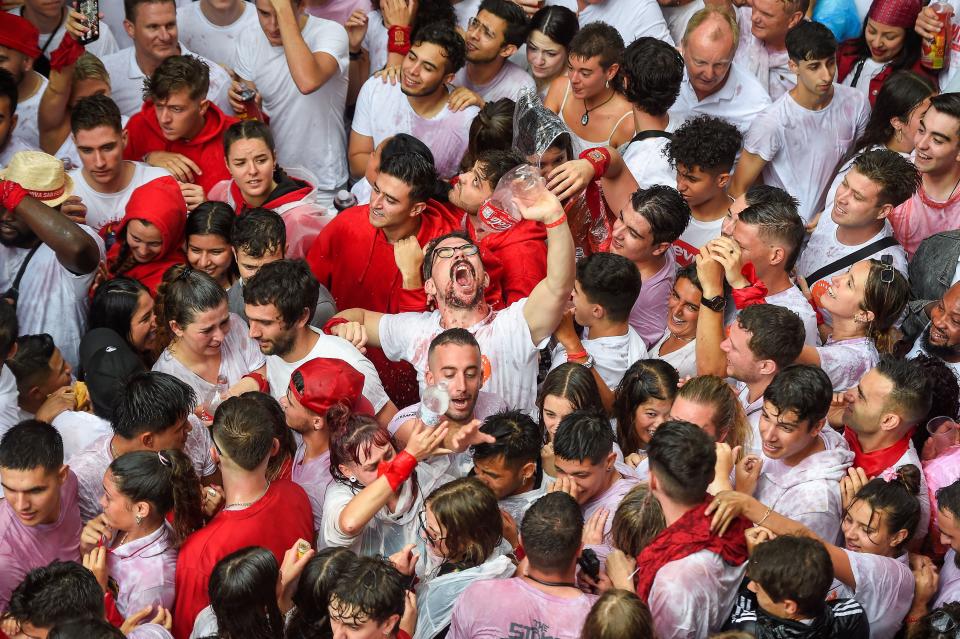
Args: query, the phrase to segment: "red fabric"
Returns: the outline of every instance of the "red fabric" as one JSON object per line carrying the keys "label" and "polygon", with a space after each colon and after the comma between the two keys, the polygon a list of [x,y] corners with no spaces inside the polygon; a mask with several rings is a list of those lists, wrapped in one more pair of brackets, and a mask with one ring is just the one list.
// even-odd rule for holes
{"label": "red fabric", "polygon": [[608,252],[611,243],[614,217],[607,206],[603,194],[600,180],[594,180],[588,184],[584,192],[568,199],[564,204],[564,208],[576,247],[585,257],[595,253]]}
{"label": "red fabric", "polygon": [[[361,205],[341,212],[329,222],[314,241],[305,258],[317,279],[328,289],[335,300],[338,309],[361,308],[383,313],[397,313],[402,311],[400,304],[402,278],[395,261],[393,245],[387,240],[382,231],[372,226],[369,221],[369,205]],[[385,357],[380,349],[368,348],[366,355],[376,366],[386,391],[397,406],[406,406],[420,401],[415,371],[407,362],[392,362]],[[421,217],[421,226],[416,237],[422,247],[432,239],[460,228],[460,217],[446,204],[430,199]],[[421,311],[427,310],[426,300],[423,296]]]}
{"label": "red fabric", "polygon": [[84,47],[70,34],[65,34],[59,46],[52,54],[50,60],[51,69],[59,72],[64,68],[74,64],[77,60],[85,51]]}
{"label": "red fabric", "polygon": [[751,286],[740,289],[732,289],[731,294],[736,308],[740,310],[752,305],[766,303],[765,297],[769,293],[766,285],[757,277],[754,265],[751,263],[746,263],[741,270],[741,274],[750,282]]}
{"label": "red fabric", "polygon": [[[267,201],[261,206],[264,208],[275,210],[284,205],[301,201],[313,191],[313,186],[301,180],[297,180],[305,184],[302,188],[288,192],[272,200]],[[235,181],[231,180],[229,186],[230,194],[235,204],[236,214],[239,216],[251,206],[245,200],[241,191]]]}
{"label": "red fabric", "polygon": [[386,477],[391,488],[396,493],[400,487],[410,476],[413,472],[417,464],[416,458],[405,450],[398,453],[390,462],[382,462],[378,465],[377,474],[378,477]]}
{"label": "red fabric", "polygon": [[844,427],[844,437],[855,456],[853,465],[862,468],[869,478],[876,477],[899,461],[909,448],[910,440],[909,434],[891,446],[883,449],[867,453],[862,450],[856,433],[849,427]]}
{"label": "red fabric", "polygon": [[[499,282],[502,297],[499,304],[492,304],[496,308],[504,308],[521,299],[528,297],[533,288],[546,277],[546,230],[542,223],[529,220],[521,220],[517,225],[505,232],[487,234],[479,241],[480,255],[491,282]],[[471,235],[475,236],[472,226],[472,221],[468,218],[471,228]]]}
{"label": "red fabric", "polygon": [[673,524],[660,533],[641,553],[637,559],[637,594],[644,602],[648,600],[657,572],[668,563],[684,558],[702,550],[708,550],[718,555],[729,564],[742,565],[748,558],[746,541],[744,532],[753,525],[743,517],[737,518],[727,529],[723,536],[717,536],[710,531],[711,518],[703,514],[713,498],[709,496],[704,502],[688,511]]}
{"label": "red fabric", "polygon": [[105,618],[110,624],[118,628],[122,627],[125,620],[117,608],[115,600],[112,593],[108,591],[104,596]]}
{"label": "red fabric", "polygon": [[209,603],[207,587],[210,576],[217,562],[228,554],[248,546],[262,546],[273,552],[279,565],[285,553],[299,538],[312,539],[314,535],[312,510],[307,495],[300,486],[288,480],[274,480],[263,498],[244,510],[222,510],[204,527],[189,536],[180,549],[175,575],[176,597],[173,613],[173,634],[176,639],[188,639],[196,617]]}
{"label": "red fabric", "polygon": [[0,179],[0,208],[5,209],[12,212],[22,201],[28,195],[28,191],[19,184],[11,180],[4,180]]}
{"label": "red fabric", "polygon": [[[111,248],[107,256],[107,264],[111,277],[122,275],[136,279],[145,285],[154,297],[166,270],[174,265],[186,263],[186,256],[183,250],[184,232],[187,210],[179,185],[173,177],[162,177],[147,183],[134,190],[127,204],[124,217],[116,228],[117,241]],[[126,245],[126,225],[133,219],[146,221],[159,229],[163,241],[161,254],[151,262],[142,264],[138,263],[131,268],[121,273],[116,272],[122,248]]]}
{"label": "red fabric", "polygon": [[39,37],[39,31],[34,25],[21,16],[5,11],[0,11],[0,45],[17,51],[31,58],[41,57],[42,53],[38,45]]}
{"label": "red fabric", "polygon": [[203,128],[195,137],[189,140],[169,141],[164,137],[158,121],[153,103],[145,100],[140,112],[134,115],[127,124],[128,142],[124,152],[124,159],[141,161],[146,154],[155,151],[162,151],[182,154],[194,162],[201,168],[202,174],[195,177],[195,182],[207,192],[220,181],[231,178],[226,166],[222,138],[226,129],[239,120],[225,114],[213,103],[208,104]]}
{"label": "red fabric", "polygon": [[873,0],[867,16],[874,21],[883,25],[902,28],[908,30],[912,30],[922,7],[920,0]]}
{"label": "red fabric", "polygon": [[601,179],[606,173],[611,161],[611,155],[607,149],[601,146],[584,150],[578,158],[588,161],[595,170],[594,180]]}
{"label": "red fabric", "polygon": [[[847,40],[840,44],[837,54],[837,82],[842,82],[848,74],[852,73],[860,57],[857,40]],[[894,70],[888,63],[870,82],[868,95],[871,106],[873,106],[879,91]],[[937,76],[921,65],[919,59],[910,69],[931,81],[934,87],[938,87]]]}

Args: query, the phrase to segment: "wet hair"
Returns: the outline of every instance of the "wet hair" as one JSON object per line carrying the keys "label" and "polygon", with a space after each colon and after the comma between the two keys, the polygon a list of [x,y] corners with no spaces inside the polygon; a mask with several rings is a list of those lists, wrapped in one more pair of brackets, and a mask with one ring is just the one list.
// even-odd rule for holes
{"label": "wet hair", "polygon": [[2,304],[0,307],[0,361],[5,360],[17,339],[19,332],[19,324],[15,306],[11,304]]}
{"label": "wet hair", "polygon": [[274,553],[263,547],[249,546],[231,553],[218,561],[210,576],[207,589],[210,602],[217,621],[219,639],[240,639],[251,637],[270,639],[283,639],[283,616],[277,604],[276,587],[280,572]]}
{"label": "wet hair", "polygon": [[739,327],[745,331],[751,333],[748,343],[749,350],[757,360],[772,360],[780,370],[796,361],[805,343],[805,330],[802,321],[797,314],[784,307],[765,303],[751,305],[739,312],[736,321]]}
{"label": "wet hair", "polygon": [[103,126],[108,127],[120,134],[123,130],[120,110],[114,101],[108,96],[99,94],[79,99],[70,111],[70,122],[71,132],[75,135],[80,131],[93,129]]}
{"label": "wet hair", "polygon": [[342,404],[338,404],[328,409],[325,418],[330,434],[330,472],[334,479],[345,485],[361,487],[359,482],[351,483],[339,467],[350,463],[359,464],[361,453],[368,457],[373,447],[392,446],[395,451],[399,449],[389,432],[373,418],[367,415],[354,413]]}
{"label": "wet hair", "polygon": [[576,57],[585,60],[598,56],[601,69],[608,70],[613,64],[621,62],[625,48],[625,43],[618,30],[609,24],[602,22],[593,22],[582,27],[571,41],[568,53],[570,57]]}
{"label": "wet hair", "polygon": [[574,561],[580,548],[583,528],[583,517],[579,506],[572,496],[564,492],[557,491],[548,493],[533,503],[525,513],[520,528],[523,547],[530,564],[534,569],[550,572],[557,572],[569,569]]}
{"label": "wet hair", "polygon": [[330,607],[340,615],[359,620],[371,620],[378,624],[385,622],[395,615],[399,616],[403,614],[405,602],[404,578],[388,560],[372,557],[357,557],[341,575],[330,593]]}
{"label": "wet hair", "polygon": [[422,275],[424,282],[432,277],[432,270],[435,259],[435,250],[437,246],[447,239],[454,238],[462,239],[465,243],[476,244],[467,232],[458,230],[446,233],[428,241],[424,249],[424,260],[422,266]]}
{"label": "wet hair", "polygon": [[911,425],[915,424],[929,412],[931,402],[929,385],[926,376],[919,364],[912,360],[901,360],[889,355],[882,355],[875,370],[893,383],[893,387],[886,401],[885,410],[894,409],[900,413],[902,418],[906,424]]}
{"label": "wet hair", "polygon": [[100,59],[91,53],[85,52],[79,57],[74,65],[72,77],[73,86],[78,82],[91,79],[100,81],[110,86],[110,76],[103,63]]}
{"label": "wet hair", "polygon": [[[931,419],[941,416],[947,416],[955,421],[960,413],[960,386],[957,378],[950,367],[941,359],[921,352],[913,360],[922,370],[926,378],[930,391],[931,405],[929,410],[925,416],[919,420],[918,424],[927,424]],[[916,428],[912,437],[915,449],[922,452],[924,444],[930,435],[926,428]]]}
{"label": "wet hair", "polygon": [[18,85],[13,76],[7,69],[0,69],[0,100],[6,98],[9,104],[10,116],[16,114],[18,103]]}
{"label": "wet hair", "polygon": [[340,547],[324,548],[310,559],[304,568],[297,588],[292,598],[295,605],[288,623],[285,635],[286,639],[313,639],[332,636],[328,610],[328,603],[330,594],[340,577],[356,559],[356,555],[348,549]]}
{"label": "wet hair", "polygon": [[650,610],[646,604],[633,592],[613,589],[606,592],[597,599],[585,619],[580,635],[581,639],[635,639],[655,636],[655,628]]}
{"label": "wet hair", "polygon": [[950,514],[954,517],[960,517],[960,478],[951,484],[941,487],[936,491],[935,498],[937,508]]}
{"label": "wet hair", "polygon": [[110,329],[122,336],[129,344],[131,328],[141,293],[149,295],[148,289],[137,279],[121,276],[102,283],[97,289],[91,303],[88,319],[88,331],[98,328],[105,328]]}
{"label": "wet hair", "polygon": [[433,338],[430,343],[427,355],[427,361],[429,362],[436,348],[449,344],[452,344],[476,348],[479,360],[480,347],[474,335],[464,328],[451,328],[443,331]]}
{"label": "wet hair", "polygon": [[224,239],[228,244],[232,243],[232,238],[234,223],[236,219],[236,215],[231,207],[224,202],[212,201],[206,201],[197,206],[193,211],[188,214],[185,226],[184,237],[188,240],[191,235],[215,235]]}
{"label": "wet hair", "polygon": [[853,162],[853,167],[861,174],[872,182],[880,186],[880,191],[878,197],[878,205],[889,204],[895,207],[909,199],[916,193],[921,181],[921,175],[913,164],[898,153],[885,148],[864,151]]}
{"label": "wet hair", "polygon": [[258,207],[249,209],[236,217],[231,237],[231,242],[234,249],[245,253],[254,258],[261,258],[267,253],[279,250],[283,255],[286,245],[286,229],[282,217],[273,210]]}
{"label": "wet hair", "polygon": [[[874,343],[879,353],[892,353],[897,339],[895,326],[910,296],[910,285],[902,273],[889,264],[876,259],[870,259],[870,269],[864,287],[864,299],[859,308],[874,313],[874,319],[869,323],[867,331],[869,337]],[[892,281],[884,283],[883,278],[886,271],[891,273]]]}
{"label": "wet hair", "polygon": [[429,161],[429,163],[434,164],[434,156],[428,146],[420,140],[406,133],[397,133],[389,138],[384,144],[381,150],[381,162],[386,158],[399,154],[406,153],[412,153],[417,154]]}
{"label": "wet hair", "polygon": [[425,24],[419,27],[410,40],[414,47],[424,43],[434,44],[442,49],[446,64],[445,74],[457,73],[466,63],[466,46],[463,38],[456,30],[453,24],[445,23],[438,23],[436,24]]}
{"label": "wet hair", "polygon": [[684,61],[677,49],[671,45],[652,37],[640,37],[630,44],[623,53],[619,73],[624,95],[627,100],[646,113],[655,116],[664,115],[674,104],[679,94],[684,75]]}
{"label": "wet hair", "polygon": [[223,401],[217,408],[211,428],[211,436],[219,453],[227,457],[243,470],[250,472],[257,468],[270,454],[273,444],[275,415],[260,401],[245,394],[239,397],[231,397]]}
{"label": "wet hair", "polygon": [[716,461],[715,443],[708,434],[692,423],[678,420],[668,420],[659,426],[652,437],[647,449],[650,473],[655,475],[660,489],[671,499],[683,505],[695,505],[703,501],[707,488],[714,478]]}
{"label": "wet hair", "polygon": [[803,220],[798,214],[795,199],[781,191],[787,197],[780,197],[775,192],[763,191],[764,198],[753,204],[750,200],[749,190],[747,195],[748,207],[739,214],[739,223],[757,226],[759,237],[768,243],[781,246],[785,253],[783,269],[788,272],[792,270],[799,255],[806,232]]}
{"label": "wet hair", "polygon": [[136,24],[137,12],[138,7],[143,4],[163,4],[168,3],[174,5],[174,10],[176,8],[175,0],[124,0],[124,13],[125,19],[133,24]]}
{"label": "wet hair", "polygon": [[705,115],[701,115],[684,122],[674,133],[672,138],[666,144],[665,153],[674,169],[681,165],[690,170],[696,168],[715,175],[732,171],[738,153],[742,144],[742,135],[736,127],[725,120]]}
{"label": "wet hair", "polygon": [[647,483],[640,483],[629,491],[620,502],[613,517],[611,531],[612,545],[623,552],[629,557],[637,557],[666,527],[666,521],[660,504],[652,493]]}
{"label": "wet hair", "polygon": [[806,420],[808,432],[826,417],[833,398],[833,386],[825,371],[818,366],[804,365],[789,365],[778,372],[763,393],[763,400],[773,405],[781,416],[790,410],[796,414],[798,423]]}
{"label": "wet hair", "polygon": [[489,184],[491,188],[495,188],[503,176],[509,171],[526,162],[525,158],[515,149],[508,150],[490,150],[481,152],[478,156],[476,161],[477,177]]}
{"label": "wet hair", "polygon": [[615,391],[612,413],[617,422],[616,433],[617,441],[625,456],[643,449],[643,445],[636,431],[635,424],[635,414],[638,407],[652,399],[656,399],[673,402],[677,395],[679,376],[673,366],[661,359],[642,359],[633,363],[625,372]]}
{"label": "wet hair", "polygon": [[616,322],[626,322],[641,290],[641,279],[639,270],[634,263],[622,256],[611,253],[601,252],[592,254],[576,263],[576,278],[579,288],[590,302],[601,306],[610,320]]}
{"label": "wet hair", "polygon": [[543,6],[531,17],[528,32],[539,31],[545,36],[565,49],[569,49],[570,44],[580,28],[577,14],[566,7],[560,6]]}
{"label": "wet hair", "polygon": [[261,121],[256,119],[239,120],[227,128],[223,135],[223,139],[224,157],[229,158],[231,148],[234,143],[240,140],[251,139],[257,139],[262,140],[267,147],[271,154],[275,154],[275,142],[271,131],[268,125]]}
{"label": "wet hair", "polygon": [[444,484],[432,492],[425,500],[425,507],[429,507],[441,529],[441,534],[445,539],[447,550],[445,561],[454,565],[461,570],[479,566],[487,560],[501,543],[503,535],[503,524],[497,499],[491,489],[475,477],[463,477]]}
{"label": "wet hair", "polygon": [[581,462],[588,459],[592,465],[601,465],[613,451],[614,440],[609,421],[604,414],[595,411],[577,410],[562,418],[556,432],[553,444],[556,458]]}
{"label": "wet hair", "polygon": [[123,439],[131,440],[144,433],[161,433],[177,424],[192,412],[197,403],[195,391],[183,381],[169,374],[156,371],[145,371],[132,374],[119,389],[111,424],[114,432]]}
{"label": "wet hair", "polygon": [[790,60],[796,63],[819,60],[836,57],[837,45],[836,39],[830,29],[820,23],[802,20],[787,32],[785,39],[785,45]]}
{"label": "wet hair", "polygon": [[906,464],[896,469],[893,478],[889,481],[881,477],[876,477],[863,486],[855,496],[850,506],[862,500],[871,508],[870,523],[879,510],[883,512],[883,521],[889,534],[894,535],[901,530],[906,530],[908,534],[905,539],[896,546],[897,550],[905,549],[915,532],[921,517],[921,509],[918,497],[922,473],[916,465]]}
{"label": "wet hair", "polygon": [[537,398],[536,405],[540,410],[540,423],[543,424],[543,410],[546,397],[552,395],[569,401],[573,406],[575,410],[603,411],[597,384],[590,370],[575,362],[565,362],[548,373],[541,387]]}
{"label": "wet hair", "polygon": [[24,335],[16,338],[17,350],[13,357],[6,360],[6,364],[15,377],[18,389],[24,394],[33,386],[42,384],[50,378],[52,374],[60,372],[52,370],[50,361],[57,349],[50,334],[42,333],[34,335]]}
{"label": "wet hair", "polygon": [[240,397],[252,399],[267,411],[272,417],[271,422],[275,439],[279,442],[279,449],[276,454],[272,455],[266,469],[267,479],[271,481],[279,479],[287,462],[292,459],[296,452],[297,443],[292,430],[287,425],[284,411],[279,402],[269,394],[256,391],[246,391]]}
{"label": "wet hair", "polygon": [[31,570],[14,590],[10,596],[8,610],[9,615],[22,624],[27,623],[38,628],[48,628],[70,621],[89,618],[100,619],[104,617],[104,594],[92,572],[77,562],[56,560],[47,565]]}
{"label": "wet hair", "polygon": [[[956,93],[942,93],[931,97],[930,102],[930,106],[939,112],[948,115],[956,120],[960,121],[960,94]],[[958,122],[958,128],[960,128],[960,122]]]}
{"label": "wet hair", "polygon": [[103,619],[98,619],[90,618],[69,621],[55,625],[47,635],[48,639],[124,639],[125,635],[119,629]]}
{"label": "wet hair", "polygon": [[512,45],[519,47],[524,43],[529,29],[527,17],[523,10],[515,3],[510,0],[483,0],[478,9],[478,13],[484,11],[491,13],[506,22],[503,46]]}
{"label": "wet hair", "polygon": [[747,576],[761,587],[774,603],[781,603],[788,599],[796,602],[798,613],[807,618],[817,618],[826,608],[826,598],[834,578],[834,570],[829,554],[821,541],[805,537],[784,535],[758,545],[751,555],[747,569]]}
{"label": "wet hair", "polygon": [[157,290],[154,310],[157,324],[158,344],[166,346],[174,339],[170,322],[175,322],[183,329],[193,322],[197,314],[214,309],[227,303],[227,293],[212,277],[205,272],[184,264],[177,264],[167,269]]}
{"label": "wet hair", "polygon": [[688,225],[691,215],[690,208],[686,201],[675,188],[658,184],[645,189],[638,189],[631,197],[631,208],[647,220],[651,227],[654,244],[671,243],[677,240]]}
{"label": "wet hair", "polygon": [[482,443],[475,445],[472,449],[474,461],[502,457],[507,466],[517,469],[528,463],[533,463],[539,467],[541,459],[540,454],[544,436],[542,427],[523,411],[509,410],[491,415],[485,419],[479,431],[494,437],[496,441],[492,443]]}
{"label": "wet hair", "polygon": [[200,494],[200,481],[189,457],[182,450],[168,449],[159,452],[141,451],[130,452],[114,459],[109,467],[119,492],[134,502],[148,501],[161,516],[173,511],[174,540],[176,544],[182,543],[188,535],[204,525],[204,517]]}
{"label": "wet hair", "polygon": [[890,75],[882,85],[878,93],[863,134],[857,142],[856,148],[858,151],[876,146],[884,146],[895,136],[896,132],[891,123],[891,119],[897,119],[905,124],[909,122],[912,114],[927,98],[937,93],[936,88],[930,79],[914,71],[900,70]]}
{"label": "wet hair", "polygon": [[410,200],[412,204],[424,202],[437,194],[439,178],[434,164],[429,161],[418,153],[398,153],[385,158],[381,158],[380,174],[391,176],[401,181],[410,187]]}
{"label": "wet hair", "polygon": [[305,309],[308,313],[307,318],[308,323],[314,316],[319,296],[319,283],[304,260],[291,260],[283,259],[263,265],[243,286],[243,299],[245,304],[260,306],[271,304],[276,307],[287,329],[302,318]]}
{"label": "wet hair", "polygon": [[210,83],[209,79],[210,71],[207,63],[198,57],[190,55],[175,55],[167,58],[159,65],[150,77],[145,79],[143,92],[144,100],[154,102],[167,100],[171,94],[186,89],[190,100],[203,100],[207,94]]}
{"label": "wet hair", "polygon": [[10,470],[29,471],[39,467],[48,473],[56,473],[62,468],[64,461],[64,449],[61,435],[51,424],[34,419],[30,419],[18,423],[5,432],[0,440],[0,467]]}
{"label": "wet hair", "polygon": [[713,411],[712,421],[718,428],[723,429],[724,436],[718,438],[732,447],[741,446],[745,449],[751,442],[753,431],[741,402],[729,384],[722,378],[712,375],[698,375],[687,381],[677,392],[677,396],[693,403],[711,407]]}

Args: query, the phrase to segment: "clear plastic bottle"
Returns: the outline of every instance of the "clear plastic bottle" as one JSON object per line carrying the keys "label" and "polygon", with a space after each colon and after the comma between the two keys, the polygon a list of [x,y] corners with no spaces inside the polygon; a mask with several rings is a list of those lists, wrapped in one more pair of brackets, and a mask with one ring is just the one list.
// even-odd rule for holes
{"label": "clear plastic bottle", "polygon": [[218,376],[217,383],[206,399],[203,406],[203,420],[212,422],[217,408],[223,400],[223,396],[229,388],[228,379],[222,374]]}
{"label": "clear plastic bottle", "polygon": [[478,214],[480,223],[487,232],[500,233],[514,227],[523,219],[518,204],[533,204],[546,189],[546,184],[537,167],[527,164],[522,164],[504,174],[498,183],[491,197],[481,204]]}
{"label": "clear plastic bottle", "polygon": [[355,195],[349,191],[342,189],[336,193],[334,200],[334,207],[339,212],[358,205],[358,201]]}
{"label": "clear plastic bottle", "polygon": [[426,387],[421,396],[421,401],[418,413],[419,418],[427,427],[436,427],[443,421],[445,414],[448,410],[450,398],[446,383],[442,381]]}

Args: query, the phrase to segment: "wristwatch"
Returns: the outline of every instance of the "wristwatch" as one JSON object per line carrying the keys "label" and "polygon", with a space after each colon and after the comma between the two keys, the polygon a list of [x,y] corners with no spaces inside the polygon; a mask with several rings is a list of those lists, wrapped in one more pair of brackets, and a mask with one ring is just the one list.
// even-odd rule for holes
{"label": "wristwatch", "polygon": [[726,299],[724,295],[720,295],[710,298],[702,298],[700,304],[711,310],[718,313],[722,312],[725,308],[726,304]]}

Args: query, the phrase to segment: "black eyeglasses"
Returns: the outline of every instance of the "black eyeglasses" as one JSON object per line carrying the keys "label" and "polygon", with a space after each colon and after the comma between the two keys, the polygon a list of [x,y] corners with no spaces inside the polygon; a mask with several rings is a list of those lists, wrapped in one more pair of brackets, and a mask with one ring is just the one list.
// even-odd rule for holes
{"label": "black eyeglasses", "polygon": [[448,258],[453,257],[456,252],[459,251],[465,256],[469,256],[477,254],[479,250],[477,246],[473,244],[466,244],[456,247],[446,247],[438,248],[433,251],[434,256],[445,259]]}
{"label": "black eyeglasses", "polygon": [[420,529],[426,540],[435,545],[447,538],[444,536],[434,536],[427,527],[426,516],[425,510],[421,510],[418,515],[418,520]]}

